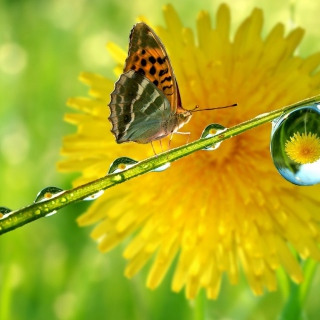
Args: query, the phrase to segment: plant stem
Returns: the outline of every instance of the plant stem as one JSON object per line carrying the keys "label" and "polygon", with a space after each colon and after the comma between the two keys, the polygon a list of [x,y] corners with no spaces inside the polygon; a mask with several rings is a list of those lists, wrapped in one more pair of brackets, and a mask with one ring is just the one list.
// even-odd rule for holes
{"label": "plant stem", "polygon": [[206,297],[204,292],[202,290],[197,296],[195,301],[194,312],[193,320],[205,320],[206,318]]}
{"label": "plant stem", "polygon": [[300,106],[316,103],[320,102],[320,95],[318,95],[299,102],[271,112],[266,114],[261,115],[228,129],[220,134],[209,138],[203,138],[177,148],[170,150],[158,155],[140,162],[124,171],[108,175],[76,188],[66,191],[58,196],[42,202],[38,202],[18,210],[11,212],[11,214],[0,220],[0,235],[15,229],[40,218],[45,216],[51,212],[58,210],[72,203],[83,199],[98,192],[98,191],[107,189],[157,168],[169,162],[173,162],[194,152],[200,150],[237,135],[258,126],[271,121],[292,110]]}
{"label": "plant stem", "polygon": [[300,293],[300,285],[296,284],[291,281],[290,284],[290,292],[289,296],[281,313],[279,317],[279,320],[284,320],[288,319],[293,320],[300,320],[302,317],[302,312],[301,305],[299,297]]}

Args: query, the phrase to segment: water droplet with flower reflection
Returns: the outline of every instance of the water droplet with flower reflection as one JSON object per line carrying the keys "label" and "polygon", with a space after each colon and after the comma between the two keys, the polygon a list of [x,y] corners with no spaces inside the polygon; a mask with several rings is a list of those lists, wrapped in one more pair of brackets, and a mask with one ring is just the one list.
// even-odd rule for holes
{"label": "water droplet with flower reflection", "polygon": [[[43,189],[37,194],[35,201],[34,199],[34,203],[47,201],[55,197],[56,197],[64,192],[66,192],[62,189],[57,187],[47,187]],[[47,217],[54,215],[57,211],[58,210],[54,210],[50,211],[50,210],[46,204],[46,206],[44,210],[47,212],[49,212],[44,216]]]}
{"label": "water droplet with flower reflection", "polygon": [[108,173],[109,174],[120,172],[124,170],[129,168],[138,163],[139,162],[135,160],[127,157],[122,157],[118,158],[111,163]]}
{"label": "water droplet with flower reflection", "polygon": [[[226,130],[227,130],[227,128],[219,124],[214,123],[209,125],[208,125],[203,131],[200,138],[202,139],[205,138],[209,138],[219,134]],[[205,148],[201,150],[204,150],[209,151],[217,149],[220,146],[221,142],[220,142],[208,147]]]}
{"label": "water droplet with flower reflection", "polygon": [[2,206],[0,208],[0,219],[6,218],[12,211],[12,210],[6,207]]}
{"label": "water droplet with flower reflection", "polygon": [[270,148],[273,161],[277,169],[282,176],[290,182],[294,184],[303,186],[314,185],[320,183],[320,106],[317,104],[311,104],[311,105],[300,107],[276,119],[272,122],[271,143]]}
{"label": "water droplet with flower reflection", "polygon": [[53,198],[56,197],[64,192],[64,190],[57,187],[47,187],[43,189],[37,194],[35,201],[34,199],[34,203],[45,201]]}
{"label": "water droplet with flower reflection", "polygon": [[[138,163],[139,162],[135,160],[127,157],[121,157],[113,161],[108,172],[108,174],[120,172],[125,170],[128,169],[134,165]],[[165,163],[165,164],[155,169],[149,171],[152,172],[160,172],[165,170],[170,167],[170,163]],[[150,167],[150,164],[148,163],[142,168],[146,168]]]}

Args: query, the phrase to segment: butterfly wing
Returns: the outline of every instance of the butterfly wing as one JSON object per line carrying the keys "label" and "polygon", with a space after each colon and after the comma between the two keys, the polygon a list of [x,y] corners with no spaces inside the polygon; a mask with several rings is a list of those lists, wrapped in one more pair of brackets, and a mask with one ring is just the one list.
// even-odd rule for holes
{"label": "butterfly wing", "polygon": [[144,23],[140,22],[135,25],[132,30],[130,36],[130,43],[128,55],[125,66],[124,71],[133,70],[143,75],[147,78],[160,90],[164,93],[170,104],[172,113],[176,113],[178,107],[180,107],[181,103],[180,97],[178,97],[177,83],[174,74],[170,61],[164,46],[161,41],[152,29]]}
{"label": "butterfly wing", "polygon": [[130,70],[121,75],[118,81],[116,82],[114,91],[111,94],[111,101],[109,105],[111,110],[109,119],[112,124],[112,132],[116,139],[117,143],[132,141],[140,143],[146,143],[163,138],[172,132],[177,125],[176,120],[171,111],[170,103],[161,90],[152,84],[149,79],[137,72]]}

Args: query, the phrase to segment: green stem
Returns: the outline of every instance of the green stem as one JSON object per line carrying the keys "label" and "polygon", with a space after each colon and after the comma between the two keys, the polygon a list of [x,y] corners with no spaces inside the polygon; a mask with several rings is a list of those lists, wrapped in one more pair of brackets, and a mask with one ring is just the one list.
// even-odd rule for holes
{"label": "green stem", "polygon": [[260,125],[269,122],[298,107],[304,105],[320,102],[320,95],[318,95],[299,102],[257,117],[228,129],[219,135],[208,138],[200,139],[190,143],[145,160],[140,162],[133,166],[119,173],[111,174],[76,188],[66,191],[58,196],[42,202],[35,203],[13,212],[7,217],[0,220],[0,235],[45,216],[49,213],[62,208],[72,203],[83,199],[98,192],[98,191],[107,189],[157,168],[169,162],[173,162],[194,152],[213,145],[217,143],[235,136]]}
{"label": "green stem", "polygon": [[319,264],[315,261],[309,258],[304,264],[303,266],[304,280],[302,284],[300,286],[300,302],[303,306],[306,299],[310,289],[316,269],[318,265]]}
{"label": "green stem", "polygon": [[300,298],[300,285],[296,284],[291,281],[290,284],[290,293],[288,298],[283,309],[279,318],[279,320],[288,320],[286,319],[295,320],[300,320],[302,317],[302,312]]}
{"label": "green stem", "polygon": [[206,302],[206,298],[205,293],[206,292],[202,291],[197,295],[195,302],[194,310],[194,314],[193,319],[196,320],[205,320],[206,318],[205,312]]}

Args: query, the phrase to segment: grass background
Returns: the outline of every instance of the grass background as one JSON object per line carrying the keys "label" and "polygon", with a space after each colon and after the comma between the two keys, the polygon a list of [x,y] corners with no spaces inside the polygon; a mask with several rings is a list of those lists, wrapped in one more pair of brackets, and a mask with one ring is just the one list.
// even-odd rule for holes
{"label": "grass background", "polygon": [[[62,136],[74,132],[75,128],[61,121],[66,110],[65,102],[69,96],[86,95],[87,88],[76,80],[81,71],[95,72],[116,80],[112,72],[114,63],[104,48],[107,42],[112,41],[126,48],[130,30],[140,15],[145,15],[154,24],[164,24],[161,8],[168,1],[116,0],[74,0],[70,1],[58,0],[39,1],[31,0],[0,0],[0,204],[15,210],[32,202],[39,190],[47,186],[70,188],[72,179],[77,175],[63,175],[55,171],[55,165],[59,158]],[[90,228],[78,228],[75,220],[90,204],[78,203],[62,210],[54,216],[32,223],[0,237],[0,319],[133,319],[194,319],[194,302],[185,301],[184,293],[176,294],[170,291],[171,272],[155,292],[144,288],[147,268],[131,281],[122,276],[126,264],[121,254],[125,244],[104,255],[99,253],[94,242],[89,238]],[[265,18],[264,33],[268,32],[275,23],[283,22],[288,30],[296,24],[306,28],[306,35],[299,51],[303,57],[320,50],[318,19],[320,5],[313,1],[229,1],[224,2],[231,3],[233,30],[256,6],[264,9]],[[282,292],[268,293],[261,297],[255,297],[249,289],[245,279],[241,279],[239,286],[232,287],[225,280],[218,300],[206,302],[207,319],[275,319],[284,304]],[[185,25],[195,29],[195,20],[199,10],[209,11],[213,20],[220,1],[172,1]],[[320,276],[318,271],[312,283],[311,291],[304,307],[307,319],[318,319],[320,313],[318,301]]]}

